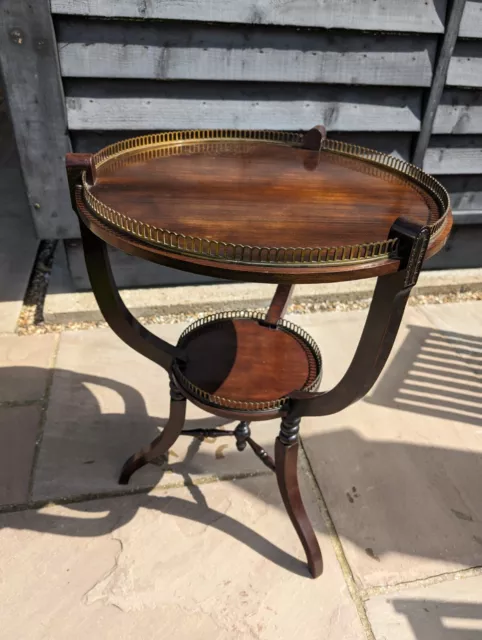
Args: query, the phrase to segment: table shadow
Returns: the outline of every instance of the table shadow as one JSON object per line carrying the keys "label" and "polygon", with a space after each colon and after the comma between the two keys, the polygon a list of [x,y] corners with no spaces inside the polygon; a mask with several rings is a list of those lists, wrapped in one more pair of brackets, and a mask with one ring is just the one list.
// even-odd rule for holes
{"label": "table shadow", "polygon": [[368,403],[453,421],[463,422],[477,426],[482,426],[482,338],[468,334],[419,326],[409,326],[408,335],[383,373],[373,392],[364,401]]}
{"label": "table shadow", "polygon": [[[482,605],[473,602],[453,601],[446,601],[429,598],[411,599],[398,598],[389,601],[397,613],[406,617],[414,636],[418,640],[434,639],[439,640],[482,640]],[[478,628],[473,628],[475,624]]]}

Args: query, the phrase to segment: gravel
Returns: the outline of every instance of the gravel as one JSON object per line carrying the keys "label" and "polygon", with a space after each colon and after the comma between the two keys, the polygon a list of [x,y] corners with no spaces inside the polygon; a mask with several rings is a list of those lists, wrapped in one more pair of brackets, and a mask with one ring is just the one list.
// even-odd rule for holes
{"label": "gravel", "polygon": [[[61,324],[55,324],[45,323],[43,316],[43,305],[50,277],[56,244],[56,241],[41,241],[34,269],[27,290],[24,302],[17,325],[17,334],[24,335],[61,332],[67,330],[86,330],[109,326],[105,321],[97,322],[72,322]],[[313,302],[298,302],[291,305],[287,312],[292,314],[306,314],[320,312],[346,311],[361,310],[369,307],[371,298],[343,302],[331,301]],[[482,290],[474,291],[464,291],[426,295],[412,295],[409,300],[409,305],[440,304],[482,300]],[[143,324],[171,324],[183,322],[189,322],[210,315],[211,311],[193,314],[183,313],[159,315],[137,318]],[[266,311],[266,308],[248,308],[247,311]]]}

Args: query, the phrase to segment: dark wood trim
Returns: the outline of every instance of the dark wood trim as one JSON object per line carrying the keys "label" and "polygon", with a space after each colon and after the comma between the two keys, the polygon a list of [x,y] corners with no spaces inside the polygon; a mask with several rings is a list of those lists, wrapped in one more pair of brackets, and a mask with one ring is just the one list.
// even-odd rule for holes
{"label": "dark wood trim", "polygon": [[81,230],[87,268],[94,295],[101,311],[105,319],[114,332],[127,344],[142,355],[155,362],[165,369],[170,370],[173,359],[184,360],[184,355],[181,349],[170,344],[151,333],[140,324],[128,310],[124,304],[118,292],[111,268],[106,245],[82,223]]}
{"label": "dark wood trim", "polygon": [[391,232],[399,237],[399,257],[402,268],[399,272],[378,279],[363,332],[353,359],[341,381],[329,391],[317,393],[295,392],[292,396],[291,406],[288,415],[292,419],[303,416],[321,416],[337,413],[366,395],[378,378],[387,360],[393,346],[411,290],[416,283],[422,266],[428,243],[427,228],[417,227],[399,218],[393,225]]}
{"label": "dark wood trim", "polygon": [[171,396],[170,413],[168,421],[164,427],[161,434],[147,447],[136,453],[127,460],[123,466],[119,480],[119,484],[127,484],[130,478],[133,473],[153,460],[166,454],[174,444],[181,433],[183,427],[185,422],[186,408],[186,399],[171,382]]}
{"label": "dark wood trim", "polygon": [[289,305],[294,289],[293,285],[280,284],[277,288],[266,316],[265,323],[272,325],[276,325],[279,320],[283,317]]}
{"label": "dark wood trim", "polygon": [[[323,282],[334,282],[374,277],[398,271],[399,261],[395,258],[389,258],[367,263],[358,263],[355,271],[352,264],[329,265],[321,267],[266,267],[247,264],[225,263],[168,252],[153,246],[148,246],[132,237],[113,229],[96,218],[87,210],[78,187],[76,191],[76,206],[79,216],[87,227],[96,235],[107,243],[131,255],[170,267],[227,280],[273,283],[290,283],[297,284]],[[433,246],[432,252],[435,253],[439,250]]]}
{"label": "dark wood trim", "polygon": [[299,486],[297,466],[299,445],[298,441],[299,419],[289,420],[284,419],[282,423],[280,433],[275,443],[275,468],[279,488],[286,510],[302,544],[306,554],[309,570],[313,578],[319,577],[323,570],[323,562],[319,544],[303,503]]}

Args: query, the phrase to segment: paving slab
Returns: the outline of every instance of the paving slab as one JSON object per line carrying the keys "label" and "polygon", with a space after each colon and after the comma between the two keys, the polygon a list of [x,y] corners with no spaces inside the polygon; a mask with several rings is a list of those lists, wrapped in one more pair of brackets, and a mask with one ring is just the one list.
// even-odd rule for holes
{"label": "paving slab", "polygon": [[[326,501],[357,583],[361,587],[394,584],[482,564],[482,496],[479,489],[482,473],[482,302],[409,307],[393,353],[378,383],[365,399],[332,417],[303,419],[301,427],[305,449]],[[366,315],[365,311],[300,317],[304,327],[318,340],[324,357],[325,389],[329,388],[341,378],[355,350]]]}
{"label": "paving slab", "polygon": [[412,588],[399,593],[374,597],[366,603],[367,611],[376,640],[482,640],[482,575],[458,580],[451,580],[423,588]]}
{"label": "paving slab", "polygon": [[0,598],[2,602],[2,634],[10,640],[48,640],[96,638],[119,640],[141,638],[211,639],[298,640],[363,640],[365,635],[322,522],[316,496],[306,480],[301,484],[306,504],[320,536],[325,562],[325,572],[316,582],[308,577],[299,541],[282,506],[274,476],[269,476],[166,490],[149,495],[133,495],[1,515]]}
{"label": "paving slab", "polygon": [[[155,364],[130,349],[107,328],[80,332],[64,332],[61,337],[33,490],[34,499],[45,499],[119,491],[118,476],[123,463],[129,456],[152,441],[166,421],[169,413],[169,387],[167,374]],[[129,486],[140,487],[187,482],[213,476],[224,477],[239,474],[269,472],[248,448],[242,453],[238,452],[233,437],[208,439],[201,444],[199,440],[183,436],[172,446],[167,464],[149,465],[134,474]],[[188,403],[186,428],[233,428],[234,424],[213,416]],[[253,436],[271,455],[279,428],[278,420],[252,425]],[[172,343],[176,342],[185,324],[149,327],[156,333]]]}
{"label": "paving slab", "polygon": [[6,335],[0,337],[0,402],[26,402],[38,400],[45,394],[49,371],[57,339],[56,334],[46,334],[27,336]]}
{"label": "paving slab", "polygon": [[22,503],[28,501],[29,484],[40,420],[40,406],[24,406],[22,407],[7,407],[0,408],[0,505]]}

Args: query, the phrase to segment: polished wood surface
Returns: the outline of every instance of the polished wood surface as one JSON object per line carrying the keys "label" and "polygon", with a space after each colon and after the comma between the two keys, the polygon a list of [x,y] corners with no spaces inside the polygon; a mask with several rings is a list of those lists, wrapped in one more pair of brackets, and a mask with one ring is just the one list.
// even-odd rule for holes
{"label": "polished wood surface", "polygon": [[[75,195],[75,208],[83,224],[106,243],[130,255],[173,268],[227,280],[273,283],[307,284],[314,283],[346,281],[386,275],[399,271],[399,261],[396,257],[356,263],[325,263],[318,265],[305,265],[301,268],[296,265],[261,265],[223,262],[169,251],[146,243],[105,223],[89,211],[83,199],[81,187],[77,187]],[[434,254],[444,245],[450,226],[445,234],[440,233],[427,250],[427,257]]]}
{"label": "polished wood surface", "polygon": [[[394,220],[401,216],[421,225],[434,223],[440,215],[435,203],[429,195],[412,181],[389,171],[376,168],[369,162],[323,150],[319,152],[264,142],[231,141],[228,148],[224,141],[213,141],[208,144],[186,145],[186,154],[176,155],[145,160],[145,153],[133,153],[120,163],[116,158],[101,166],[91,192],[104,204],[143,223],[182,234],[230,243],[253,246],[296,247],[339,246],[385,240]],[[187,153],[190,148],[198,146],[199,152]],[[313,169],[309,163],[314,159],[318,162]]]}
{"label": "polished wood surface", "polygon": [[323,571],[323,561],[321,551],[312,525],[308,516],[302,500],[298,479],[298,457],[299,443],[298,438],[299,420],[292,422],[283,419],[281,426],[280,433],[275,442],[275,468],[278,485],[286,510],[304,548],[306,554],[309,571],[313,578],[319,577]]}
{"label": "polished wood surface", "polygon": [[277,288],[269,308],[267,312],[265,322],[270,325],[276,325],[279,320],[283,317],[289,306],[294,289],[293,285],[280,284]]}
{"label": "polished wood surface", "polygon": [[311,354],[299,339],[281,329],[265,326],[255,319],[235,319],[221,321],[199,327],[180,341],[179,346],[186,355],[186,362],[180,366],[181,373],[194,385],[204,391],[231,400],[247,402],[260,402],[278,399],[304,387],[315,379],[312,375],[315,365]]}
{"label": "polished wood surface", "polygon": [[[434,228],[429,226],[441,214],[426,194],[392,172],[373,167],[367,173],[366,189],[381,177],[387,188],[365,192],[360,181],[361,202],[349,208],[348,185],[338,201],[330,185],[343,188],[336,169],[331,173],[332,181],[326,183],[333,210],[319,207],[325,217],[332,216],[324,231],[344,244],[366,227],[385,229],[384,236],[394,242],[396,253],[380,260],[370,258],[370,263],[307,265],[269,265],[224,263],[162,250],[135,236],[136,231],[132,226],[129,234],[106,224],[86,206],[82,187],[78,182],[80,169],[87,167],[87,179],[94,187],[100,183],[102,170],[93,171],[87,157],[68,160],[73,204],[80,217],[86,261],[93,288],[103,314],[116,333],[129,345],[167,370],[171,377],[171,414],[162,434],[148,446],[129,458],[122,469],[120,482],[127,482],[133,472],[166,452],[182,433],[186,398],[210,413],[244,421],[233,432],[240,451],[248,444],[265,465],[275,470],[283,502],[306,553],[309,569],[313,577],[319,576],[323,568],[320,548],[302,501],[297,476],[300,418],[309,415],[328,415],[341,410],[365,395],[377,379],[391,351],[411,289],[416,284],[424,259],[444,243],[451,225],[450,208],[439,233],[431,237]],[[117,291],[103,241],[138,256],[190,270],[205,269],[212,275],[224,271],[233,278],[243,275],[249,280],[271,280],[280,283],[267,315],[260,319],[225,315],[197,322],[184,332],[175,348],[147,332],[127,311]],[[346,373],[331,391],[315,393],[321,371],[321,357],[310,336],[296,335],[295,326],[279,322],[288,302],[292,283],[305,281],[306,273],[316,281],[363,277],[359,274],[385,276],[379,279],[359,346]],[[250,438],[249,421],[267,420],[275,415],[283,416],[275,448],[275,461]],[[266,191],[266,173],[251,176],[254,192],[265,193],[269,211],[295,203],[294,192],[287,188],[287,199],[281,198],[282,186],[272,173],[273,190]],[[323,175],[324,151],[316,149],[321,133],[311,139],[314,150],[290,149],[303,161],[303,171],[312,176]],[[233,229],[248,234],[271,228],[281,237],[284,231],[262,216],[264,209],[259,207],[258,221],[248,224],[253,219],[251,210],[244,223],[238,219]],[[307,217],[285,225],[293,231],[313,223],[317,217],[316,206]],[[141,210],[146,207],[142,194],[156,193],[151,173],[147,173],[150,184],[139,189]],[[134,204],[132,182],[126,179],[116,192],[130,194],[123,202]],[[220,189],[229,204],[235,196],[228,180]],[[250,210],[252,202],[244,191],[236,201]],[[339,158],[329,166],[358,172]],[[180,202],[186,195],[177,183],[175,201]],[[249,190],[241,169],[238,185]],[[395,206],[396,196],[403,210],[391,211],[390,202]],[[202,183],[218,182],[207,173]],[[286,148],[278,145],[282,165]],[[225,167],[231,171],[233,165],[228,154]],[[194,216],[198,224],[206,224],[202,217]],[[255,156],[262,152],[265,145],[258,145]],[[381,207],[375,192],[385,199]],[[295,188],[306,194],[299,183]],[[341,235],[341,220],[346,231]],[[228,176],[221,168],[219,175]],[[185,173],[185,181],[193,180]]]}
{"label": "polished wood surface", "polygon": [[104,242],[88,229],[85,225],[81,224],[81,235],[86,258],[87,269],[95,297],[104,318],[115,333],[127,344],[135,350],[165,369],[170,370],[173,360],[185,360],[185,354],[179,349],[153,334],[140,324],[125,306],[118,292],[110,265],[107,248]]}

